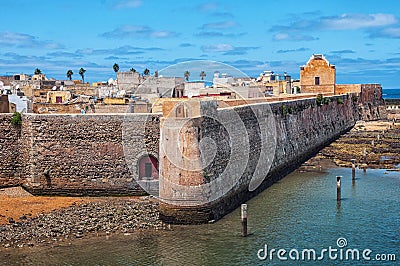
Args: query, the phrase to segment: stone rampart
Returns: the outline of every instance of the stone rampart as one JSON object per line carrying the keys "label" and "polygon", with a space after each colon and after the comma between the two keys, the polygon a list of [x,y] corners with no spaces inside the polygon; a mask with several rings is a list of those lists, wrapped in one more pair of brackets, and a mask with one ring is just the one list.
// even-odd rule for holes
{"label": "stone rampart", "polygon": [[[191,119],[189,123],[185,123],[181,139],[187,142],[193,141],[195,143],[186,143],[185,147],[192,147],[192,152],[183,151],[182,156],[190,157],[202,156],[201,141],[204,138],[212,139],[216,147],[214,160],[205,167],[197,167],[198,171],[185,171],[175,160],[171,155],[167,156],[161,155],[160,170],[165,178],[173,178],[170,183],[175,182],[181,185],[191,186],[191,192],[176,192],[176,187],[168,186],[168,182],[163,181],[163,186],[160,185],[160,195],[166,200],[160,204],[162,218],[167,222],[176,223],[201,223],[218,219],[298,167],[302,163],[314,155],[322,148],[354,126],[357,108],[350,95],[330,97],[330,103],[317,106],[315,98],[293,101],[270,103],[262,103],[236,107],[232,110],[237,113],[244,125],[245,132],[240,131],[229,134],[230,122],[223,123],[219,121],[231,121],[239,126],[235,119],[224,119],[228,109],[218,109],[216,117],[210,119],[210,115],[205,115]],[[229,177],[237,173],[241,174],[230,190],[223,194],[227,182],[216,183],[208,192],[207,184],[223,176],[227,172]],[[234,156],[239,151],[234,151],[234,140],[240,140],[240,136],[234,134],[249,135],[248,143],[241,143],[238,148],[247,149],[250,154],[248,161],[245,156]],[[262,141],[267,135],[267,144],[264,148],[268,148],[269,137],[275,137],[275,141],[270,140],[276,146],[271,150],[272,156],[268,158],[269,150],[266,155],[262,148]],[[273,159],[269,171],[260,174],[259,161]],[[161,137],[169,141],[174,136],[168,136],[170,129],[165,127],[167,123],[163,118],[161,124]],[[254,175],[260,175],[262,182],[254,191],[249,186]],[[267,126],[259,125],[269,120]],[[188,174],[194,178],[188,181]],[[215,193],[222,194],[215,198]],[[167,175],[173,171],[172,177]],[[199,185],[204,187],[196,190]],[[195,184],[190,183],[195,180]]]}
{"label": "stone rampart", "polygon": [[[35,194],[95,195],[126,194],[143,194],[144,192],[135,181],[138,176],[137,161],[139,157],[149,154],[158,159],[159,133],[159,115],[151,114],[106,115],[102,114],[94,115],[51,115],[25,114],[21,127],[10,126],[9,117],[2,118],[0,125],[0,129],[3,136],[1,140],[4,147],[1,151],[3,161],[0,168],[0,186],[17,185],[22,185]],[[127,162],[125,154],[125,149],[129,149],[131,160]],[[126,142],[124,144],[124,133]]]}
{"label": "stone rampart", "polygon": [[22,179],[21,173],[22,167],[21,162],[18,157],[21,138],[21,130],[20,126],[13,125],[11,122],[12,114],[0,114],[0,186],[3,187],[14,186],[20,184]]}
{"label": "stone rampart", "polygon": [[380,84],[361,84],[361,92],[356,96],[358,97],[359,115],[358,119],[368,121],[373,120],[386,119],[387,115],[386,110],[382,96],[382,88]]}
{"label": "stone rampart", "polygon": [[[58,115],[24,114],[21,126],[11,125],[11,114],[0,115],[0,187],[22,185],[35,194],[79,195],[144,194],[136,181],[140,175],[147,177],[158,170],[155,160],[160,159],[160,174],[176,181],[182,185],[195,188],[216,181],[217,185],[210,191],[197,190],[193,193],[183,193],[179,195],[164,183],[160,184],[160,196],[173,198],[177,196],[181,199],[202,200],[205,204],[176,205],[165,202],[160,205],[162,218],[168,222],[185,223],[200,223],[218,219],[290,172],[333,140],[351,128],[358,118],[373,119],[380,117],[381,94],[379,85],[363,86],[360,94],[333,96],[321,105],[317,105],[315,98],[301,99],[273,102],[254,102],[250,104],[221,108],[221,104],[213,100],[194,104],[186,101],[168,117],[160,118],[160,114],[81,114]],[[241,173],[234,183],[218,182],[228,167],[228,175]],[[255,174],[262,178],[260,184],[249,190],[249,186]],[[186,171],[178,168],[180,162],[195,166],[195,171]],[[166,131],[162,124],[165,119],[173,121],[171,131]],[[274,144],[274,149],[265,156],[264,143]],[[209,144],[213,147],[211,154],[202,153],[202,147]],[[175,162],[171,162],[164,152],[176,152]],[[243,141],[238,146],[241,153],[233,149],[232,140]],[[259,161],[269,161],[267,169],[259,169]],[[173,130],[175,126],[182,126],[177,139]],[[179,124],[191,115],[189,123]],[[193,112],[192,107],[199,108],[198,112]],[[158,149],[165,144],[166,150]],[[137,166],[142,159],[144,164]],[[273,136],[273,142],[267,141]]]}

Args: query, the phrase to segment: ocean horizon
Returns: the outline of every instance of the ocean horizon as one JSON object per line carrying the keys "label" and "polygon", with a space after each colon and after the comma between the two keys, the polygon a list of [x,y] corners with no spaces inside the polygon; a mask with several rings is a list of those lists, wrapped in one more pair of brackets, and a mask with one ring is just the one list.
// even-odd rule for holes
{"label": "ocean horizon", "polygon": [[384,89],[383,87],[382,91],[382,95],[383,99],[400,99],[400,89]]}

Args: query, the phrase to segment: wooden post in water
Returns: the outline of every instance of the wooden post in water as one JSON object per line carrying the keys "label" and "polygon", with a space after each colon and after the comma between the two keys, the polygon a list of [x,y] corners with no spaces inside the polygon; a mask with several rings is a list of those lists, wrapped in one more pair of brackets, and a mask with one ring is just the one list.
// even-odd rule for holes
{"label": "wooden post in water", "polygon": [[245,237],[247,236],[247,204],[242,204],[241,207],[241,213],[242,229],[242,236]]}
{"label": "wooden post in water", "polygon": [[352,165],[352,180],[355,180],[355,176],[356,164],[355,165],[356,159],[351,159]]}
{"label": "wooden post in water", "polygon": [[363,153],[363,159],[365,165],[367,162],[367,153],[366,148],[364,148]]}
{"label": "wooden post in water", "polygon": [[337,201],[340,201],[341,199],[341,176],[337,176]]}

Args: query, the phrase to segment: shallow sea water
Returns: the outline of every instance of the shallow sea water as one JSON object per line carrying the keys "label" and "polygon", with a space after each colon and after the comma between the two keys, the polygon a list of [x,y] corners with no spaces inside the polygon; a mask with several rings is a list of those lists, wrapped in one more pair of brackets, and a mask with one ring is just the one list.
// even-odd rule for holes
{"label": "shallow sea water", "polygon": [[[351,169],[335,168],[323,173],[292,173],[248,202],[248,237],[241,237],[240,209],[235,210],[216,223],[192,226],[175,226],[172,231],[138,233],[125,236],[115,236],[78,240],[65,247],[46,247],[18,250],[8,250],[0,255],[0,265],[316,265],[393,265],[400,264],[400,172],[385,172],[385,170],[368,170],[365,175],[362,170],[357,170],[355,183],[351,177]],[[371,261],[359,261],[340,259],[340,248],[344,255],[347,249],[372,250],[370,255]],[[305,260],[301,260],[301,252],[305,249],[316,249],[317,260],[322,250],[330,248],[337,249],[337,260],[330,259],[326,252],[321,261],[309,260],[305,253]],[[280,260],[275,251],[272,258],[268,257],[264,260],[260,260],[257,254],[260,249],[264,249],[267,244],[268,252],[272,249],[286,249],[287,261]],[[396,254],[397,262],[384,262],[374,260],[376,254]],[[338,205],[336,198],[336,179],[338,175],[342,176],[342,199]],[[289,258],[288,252],[295,249],[300,251],[300,261]],[[346,238],[347,246],[339,248],[336,241],[340,238]],[[263,256],[264,251],[258,254]]]}

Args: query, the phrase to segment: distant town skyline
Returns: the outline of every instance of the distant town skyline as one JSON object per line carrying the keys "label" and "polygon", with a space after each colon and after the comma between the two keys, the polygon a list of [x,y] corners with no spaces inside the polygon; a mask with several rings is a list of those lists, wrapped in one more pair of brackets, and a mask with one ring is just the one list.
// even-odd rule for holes
{"label": "distant town skyline", "polygon": [[[66,72],[70,69],[74,71],[73,79],[81,79],[78,72],[81,67],[86,69],[85,80],[91,82],[116,78],[112,67],[116,62],[122,72],[133,68],[142,73],[146,67],[153,73],[176,63],[194,60],[211,60],[230,65],[253,77],[267,69],[280,73],[287,72],[294,78],[299,78],[299,67],[305,64],[312,54],[323,54],[337,69],[337,83],[381,83],[384,88],[400,88],[397,78],[400,74],[400,2],[387,0],[377,1],[280,1],[144,1],[139,0],[59,1],[30,1],[14,0],[3,3],[0,18],[0,75],[19,73],[32,74],[37,67],[50,78],[67,79]],[[200,79],[199,73],[191,73],[190,79]]]}

